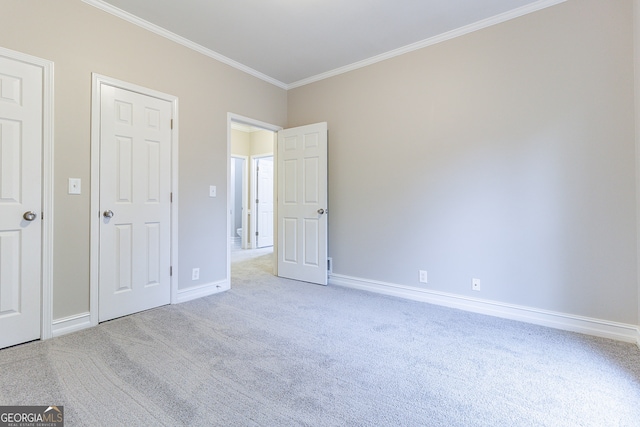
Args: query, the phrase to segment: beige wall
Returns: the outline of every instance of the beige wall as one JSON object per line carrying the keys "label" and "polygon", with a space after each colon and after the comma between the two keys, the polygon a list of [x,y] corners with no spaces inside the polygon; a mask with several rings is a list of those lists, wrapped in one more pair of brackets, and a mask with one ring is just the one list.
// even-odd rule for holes
{"label": "beige wall", "polygon": [[264,130],[262,131],[251,132],[251,155],[258,156],[273,155],[274,151],[274,132]]}
{"label": "beige wall", "polygon": [[252,156],[273,155],[274,147],[274,132],[264,130],[260,131],[248,132],[232,129],[231,132],[231,154],[245,156],[249,157]]}
{"label": "beige wall", "polygon": [[[226,237],[227,113],[231,112],[266,122],[282,125],[286,123],[286,95],[285,91],[101,11],[78,0],[0,0],[0,46],[48,59],[55,63],[55,163],[54,290],[54,319],[89,311],[89,270],[90,130],[91,73],[95,72],[177,96],[179,100],[180,137],[179,172],[179,288],[224,280],[226,276],[227,254]],[[65,193],[68,177],[82,178],[82,196],[70,196]],[[189,280],[192,267],[199,267],[201,280],[196,282]],[[208,198],[208,185],[217,185],[218,198]]]}
{"label": "beige wall", "polygon": [[[553,7],[355,71],[288,91],[288,127],[327,120],[329,127],[330,252],[335,273],[461,295],[638,325],[638,296],[636,250],[636,186],[634,132],[633,18],[631,1],[571,0]],[[429,270],[429,284],[418,284],[418,269]],[[482,279],[482,292],[471,291],[471,277]]]}
{"label": "beige wall", "polygon": [[[575,0],[359,70],[286,92],[76,0],[0,0],[0,45],[55,62],[55,166],[54,319],[86,312],[89,308],[89,209],[91,72],[95,72],[178,96],[180,112],[180,288],[222,280],[226,277],[226,122],[228,111],[272,124],[294,126],[327,120],[330,130],[330,250],[336,273],[609,320],[637,324],[639,319],[636,235],[636,179],[634,139],[632,1]],[[82,196],[66,195],[68,177],[83,178]],[[470,290],[471,277],[482,278],[483,291],[477,294]],[[429,270],[429,285],[418,284],[418,269]],[[199,266],[202,280],[192,283],[189,272]],[[208,198],[208,185],[218,186],[218,198]]]}
{"label": "beige wall", "polygon": [[249,157],[251,154],[251,134],[247,132],[240,131],[235,129],[231,129],[231,155],[245,156]]}

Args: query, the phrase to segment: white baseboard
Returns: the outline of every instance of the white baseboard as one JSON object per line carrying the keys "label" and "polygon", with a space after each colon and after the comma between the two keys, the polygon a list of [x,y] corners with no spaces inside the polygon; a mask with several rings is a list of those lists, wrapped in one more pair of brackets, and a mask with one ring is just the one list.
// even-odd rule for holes
{"label": "white baseboard", "polygon": [[640,347],[640,330],[639,326],[579,316],[563,313],[475,298],[389,283],[334,274],[329,279],[329,284],[369,291],[463,310],[493,316],[535,324],[554,328],[612,339],[626,342],[635,343]]}
{"label": "white baseboard", "polygon": [[57,319],[52,322],[52,337],[56,337],[81,330],[91,327],[91,316],[89,312],[87,312],[63,318]]}
{"label": "white baseboard", "polygon": [[177,294],[176,302],[181,303],[189,301],[221,292],[225,291],[230,289],[230,284],[228,280],[222,280],[224,281],[215,282],[196,286],[185,289],[178,289]]}
{"label": "white baseboard", "polygon": [[[52,333],[51,337],[56,337],[85,329],[94,326],[91,322],[91,314],[87,312],[63,318],[57,319],[52,322]],[[218,282],[211,283],[177,291],[177,304],[224,291],[229,289],[229,282],[226,280]]]}

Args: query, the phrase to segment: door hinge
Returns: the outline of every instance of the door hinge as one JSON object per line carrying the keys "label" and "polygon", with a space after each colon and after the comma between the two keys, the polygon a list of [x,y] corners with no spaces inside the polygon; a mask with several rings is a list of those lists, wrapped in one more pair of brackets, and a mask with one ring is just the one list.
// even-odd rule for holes
{"label": "door hinge", "polygon": [[172,266],[170,266],[170,276],[172,276]]}
{"label": "door hinge", "polygon": [[260,203],[259,202],[259,199],[256,199],[256,204]]}
{"label": "door hinge", "polygon": [[257,232],[256,230],[255,235],[258,236],[259,234],[258,230]]}
{"label": "door hinge", "polygon": [[171,191],[170,196],[170,203],[174,202],[173,201],[173,194]]}
{"label": "door hinge", "polygon": [[44,217],[44,212],[41,212],[41,218],[43,221]]}
{"label": "door hinge", "polygon": [[173,119],[171,119],[170,122],[170,128],[173,129]]}

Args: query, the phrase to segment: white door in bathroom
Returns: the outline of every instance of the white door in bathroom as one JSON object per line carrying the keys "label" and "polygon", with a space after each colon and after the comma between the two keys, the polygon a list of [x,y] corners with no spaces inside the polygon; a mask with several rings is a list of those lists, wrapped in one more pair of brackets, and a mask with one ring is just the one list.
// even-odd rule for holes
{"label": "white door in bathroom", "polygon": [[273,155],[266,157],[257,158],[256,176],[257,174],[256,185],[256,208],[257,212],[256,239],[256,246],[259,248],[273,246],[274,236],[274,216],[273,177]]}

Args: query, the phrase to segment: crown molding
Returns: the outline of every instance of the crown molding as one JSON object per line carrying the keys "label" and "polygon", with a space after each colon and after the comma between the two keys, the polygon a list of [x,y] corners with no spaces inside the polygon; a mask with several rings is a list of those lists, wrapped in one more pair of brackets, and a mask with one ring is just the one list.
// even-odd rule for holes
{"label": "crown molding", "polygon": [[113,15],[184,46],[223,63],[253,76],[283,89],[288,89],[288,85],[280,81],[214,51],[147,21],[116,7],[109,4],[102,0],[82,0],[83,2]]}
{"label": "crown molding", "polygon": [[299,87],[332,77],[374,64],[389,59],[455,38],[498,24],[565,2],[567,0],[540,0],[535,2],[507,12],[488,18],[473,23],[409,45],[342,67],[301,80],[287,85],[287,90]]}
{"label": "crown molding", "polygon": [[521,7],[441,34],[355,63],[300,80],[291,84],[287,84],[196,43],[107,3],[102,0],[82,0],[83,2],[127,21],[200,53],[283,89],[287,90],[299,87],[342,74],[411,52],[495,25],[565,2],[567,0],[539,0],[535,2]]}

